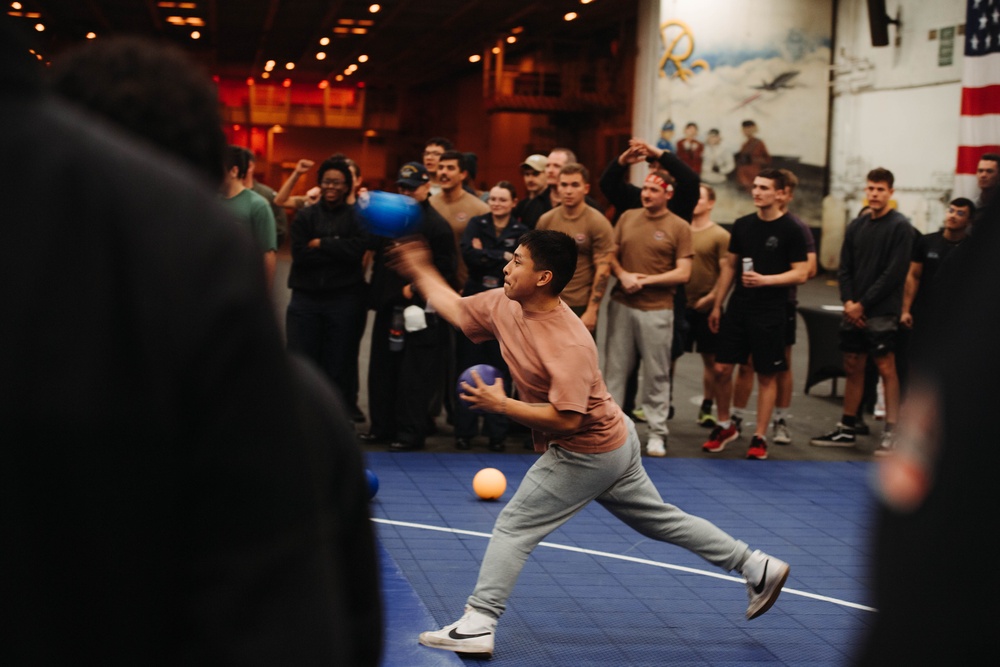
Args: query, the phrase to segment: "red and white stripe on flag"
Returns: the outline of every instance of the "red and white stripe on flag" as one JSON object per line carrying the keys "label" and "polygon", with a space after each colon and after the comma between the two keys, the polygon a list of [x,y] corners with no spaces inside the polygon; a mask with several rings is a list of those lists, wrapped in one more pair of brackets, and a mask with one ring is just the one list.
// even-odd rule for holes
{"label": "red and white stripe on flag", "polygon": [[958,153],[956,167],[955,196],[965,196],[975,199],[979,194],[975,174],[980,156],[985,153],[1000,153],[1000,0],[967,0],[967,18],[966,22]]}

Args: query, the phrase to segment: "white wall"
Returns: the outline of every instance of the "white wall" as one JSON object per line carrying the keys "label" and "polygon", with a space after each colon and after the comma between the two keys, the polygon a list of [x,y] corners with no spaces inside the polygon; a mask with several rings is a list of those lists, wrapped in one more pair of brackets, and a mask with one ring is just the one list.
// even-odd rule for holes
{"label": "white wall", "polygon": [[[889,27],[890,46],[871,47],[866,0],[839,0],[837,8],[834,54],[833,103],[830,164],[830,194],[848,219],[861,208],[865,173],[878,165],[892,170],[896,178],[896,198],[899,208],[921,231],[933,231],[941,225],[954,181],[959,122],[961,66],[964,36],[956,35],[952,66],[938,66],[939,40],[930,38],[930,32],[965,23],[965,3],[958,0],[931,3],[924,0],[886,0],[888,14],[894,18],[899,9],[903,28]],[[835,268],[844,221],[824,219],[824,248],[820,249],[820,261],[826,268]]]}

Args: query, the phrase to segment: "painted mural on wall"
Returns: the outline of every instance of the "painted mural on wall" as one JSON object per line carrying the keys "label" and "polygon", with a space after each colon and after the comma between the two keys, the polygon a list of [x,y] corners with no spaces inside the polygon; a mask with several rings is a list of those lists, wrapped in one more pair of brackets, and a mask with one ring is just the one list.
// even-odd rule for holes
{"label": "painted mural on wall", "polygon": [[741,0],[661,0],[661,53],[657,81],[657,111],[660,121],[659,136],[652,137],[660,147],[671,149],[716,190],[717,200],[713,219],[727,223],[754,210],[749,189],[757,173],[765,166],[790,169],[800,180],[790,210],[813,226],[819,226],[827,160],[832,0],[761,0],[752,4]]}

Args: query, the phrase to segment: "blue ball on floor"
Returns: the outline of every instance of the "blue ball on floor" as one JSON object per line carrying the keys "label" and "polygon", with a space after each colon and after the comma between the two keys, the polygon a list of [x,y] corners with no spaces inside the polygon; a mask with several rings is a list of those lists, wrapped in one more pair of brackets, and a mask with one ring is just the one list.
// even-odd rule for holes
{"label": "blue ball on floor", "polygon": [[[478,364],[468,368],[462,372],[458,379],[456,388],[460,398],[464,391],[462,385],[463,382],[475,387],[476,383],[472,375],[473,371],[477,372],[485,384],[489,385],[493,385],[498,378],[502,378],[502,372],[495,367],[487,364]],[[483,411],[475,409],[469,408],[474,413],[481,414]],[[463,399],[463,404],[468,405]]]}
{"label": "blue ball on floor", "polygon": [[371,234],[391,238],[398,238],[415,233],[423,217],[423,212],[419,204],[409,196],[381,191],[372,191],[359,195],[356,207],[362,226]]}
{"label": "blue ball on floor", "polygon": [[378,491],[379,487],[379,479],[370,469],[366,469],[366,474],[368,490],[368,498],[370,499],[374,498]]}

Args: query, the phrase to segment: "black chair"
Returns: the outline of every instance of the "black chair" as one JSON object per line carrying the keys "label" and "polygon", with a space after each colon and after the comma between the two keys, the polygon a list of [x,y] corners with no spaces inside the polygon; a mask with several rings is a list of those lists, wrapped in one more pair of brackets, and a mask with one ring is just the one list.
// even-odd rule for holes
{"label": "black chair", "polygon": [[809,341],[808,358],[808,367],[805,384],[805,391],[807,395],[811,387],[826,380],[832,380],[831,396],[837,396],[837,379],[845,376],[842,353],[839,349],[839,340],[838,331],[843,317],[842,312],[800,306],[798,310],[805,322]]}

